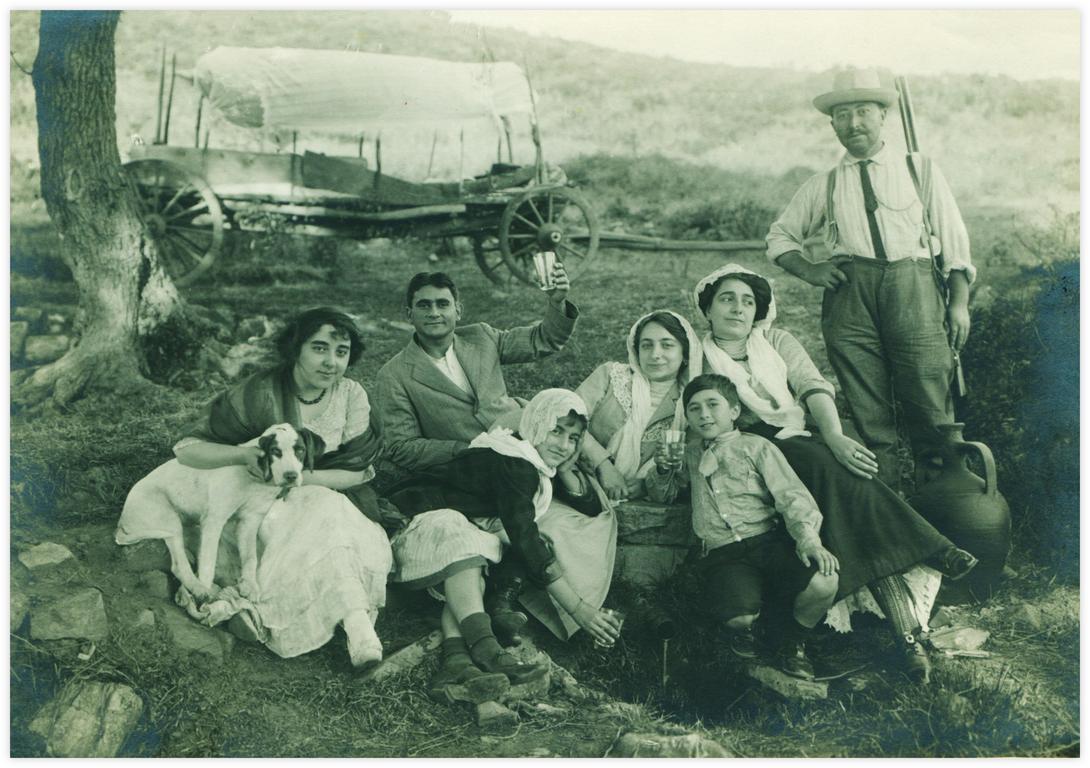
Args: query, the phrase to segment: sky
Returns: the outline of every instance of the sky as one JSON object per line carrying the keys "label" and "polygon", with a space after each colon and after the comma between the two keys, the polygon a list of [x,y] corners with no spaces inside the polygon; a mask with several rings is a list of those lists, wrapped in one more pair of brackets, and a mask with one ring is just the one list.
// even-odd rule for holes
{"label": "sky", "polygon": [[448,10],[454,20],[491,27],[510,27],[531,33],[587,42],[621,50],[739,66],[786,67],[816,72],[843,65],[880,66],[901,74],[979,73],[1002,74],[1021,80],[1056,77],[1077,80],[1080,74],[1080,18],[1078,10],[1044,11],[1008,10],[682,10]]}

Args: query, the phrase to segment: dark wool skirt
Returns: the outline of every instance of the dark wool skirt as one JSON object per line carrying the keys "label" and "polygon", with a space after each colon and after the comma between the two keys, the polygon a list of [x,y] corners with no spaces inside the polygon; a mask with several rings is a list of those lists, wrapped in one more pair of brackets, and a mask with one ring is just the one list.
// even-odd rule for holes
{"label": "dark wool skirt", "polygon": [[791,466],[815,499],[823,516],[821,535],[823,544],[840,560],[838,599],[877,579],[902,572],[953,546],[952,542],[940,533],[895,492],[877,478],[866,480],[853,474],[839,463],[820,436],[774,439],[777,428],[759,422],[744,429],[771,440],[782,452]]}

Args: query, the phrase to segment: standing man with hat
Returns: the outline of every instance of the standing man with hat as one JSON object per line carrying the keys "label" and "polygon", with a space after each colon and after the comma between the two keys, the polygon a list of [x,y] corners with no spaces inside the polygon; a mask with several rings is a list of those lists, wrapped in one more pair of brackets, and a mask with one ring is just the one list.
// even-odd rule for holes
{"label": "standing man with hat", "polygon": [[[968,294],[976,272],[971,263],[968,234],[944,176],[930,160],[915,154],[911,169],[907,157],[890,149],[881,138],[888,108],[897,103],[898,91],[882,85],[875,70],[863,69],[837,73],[832,90],[812,100],[816,109],[830,116],[833,130],[847,152],[834,169],[811,177],[799,190],[766,235],[768,258],[806,282],[823,287],[822,328],[830,363],[836,373],[870,459],[877,461],[878,477],[895,489],[900,488],[894,398],[900,402],[915,456],[939,443],[938,425],[954,422],[951,387],[955,364],[954,352],[963,348],[970,329]],[[815,264],[803,256],[803,241],[820,231],[832,258]],[[950,294],[946,304],[931,262],[933,254],[941,254],[941,274]]]}

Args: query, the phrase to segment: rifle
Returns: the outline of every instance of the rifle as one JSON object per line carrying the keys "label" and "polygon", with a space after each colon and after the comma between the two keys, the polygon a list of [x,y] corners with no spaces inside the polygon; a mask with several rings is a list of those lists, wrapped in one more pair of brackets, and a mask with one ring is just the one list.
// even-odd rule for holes
{"label": "rifle", "polygon": [[[919,153],[919,147],[915,129],[911,97],[906,77],[901,76],[894,79],[895,87],[899,95],[898,103],[907,150],[907,164],[923,208],[923,221],[927,237],[933,272],[943,300],[944,306],[948,306],[949,300],[948,288],[942,272],[942,254],[934,252],[928,206],[930,201],[924,199],[918,173],[913,156]],[[954,394],[958,397],[965,397],[968,392],[958,351],[951,346],[955,365]]]}

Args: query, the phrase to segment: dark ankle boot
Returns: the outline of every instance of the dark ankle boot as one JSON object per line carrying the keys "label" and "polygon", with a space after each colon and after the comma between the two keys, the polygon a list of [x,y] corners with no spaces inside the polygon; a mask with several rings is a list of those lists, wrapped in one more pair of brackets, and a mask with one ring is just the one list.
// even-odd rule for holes
{"label": "dark ankle boot", "polygon": [[510,682],[506,675],[499,673],[487,673],[479,669],[473,662],[469,654],[466,644],[462,638],[449,638],[444,640],[442,645],[444,657],[439,669],[429,682],[428,693],[435,701],[446,702],[463,701],[476,704],[495,700],[510,688]]}
{"label": "dark ankle boot", "polygon": [[493,633],[489,616],[484,613],[477,613],[469,616],[459,623],[472,659],[480,669],[486,672],[500,672],[507,676],[512,684],[520,684],[539,679],[548,673],[548,664],[531,664],[519,662],[516,658],[502,648]]}
{"label": "dark ankle boot", "polygon": [[916,682],[927,685],[930,679],[931,665],[926,649],[911,633],[904,637],[899,650],[905,665],[904,670],[907,675]]}
{"label": "dark ankle boot", "polygon": [[518,646],[521,642],[520,633],[528,621],[527,615],[519,609],[518,600],[522,586],[522,579],[518,577],[510,577],[494,583],[485,601],[486,612],[491,616],[493,630],[501,646],[507,647]]}

